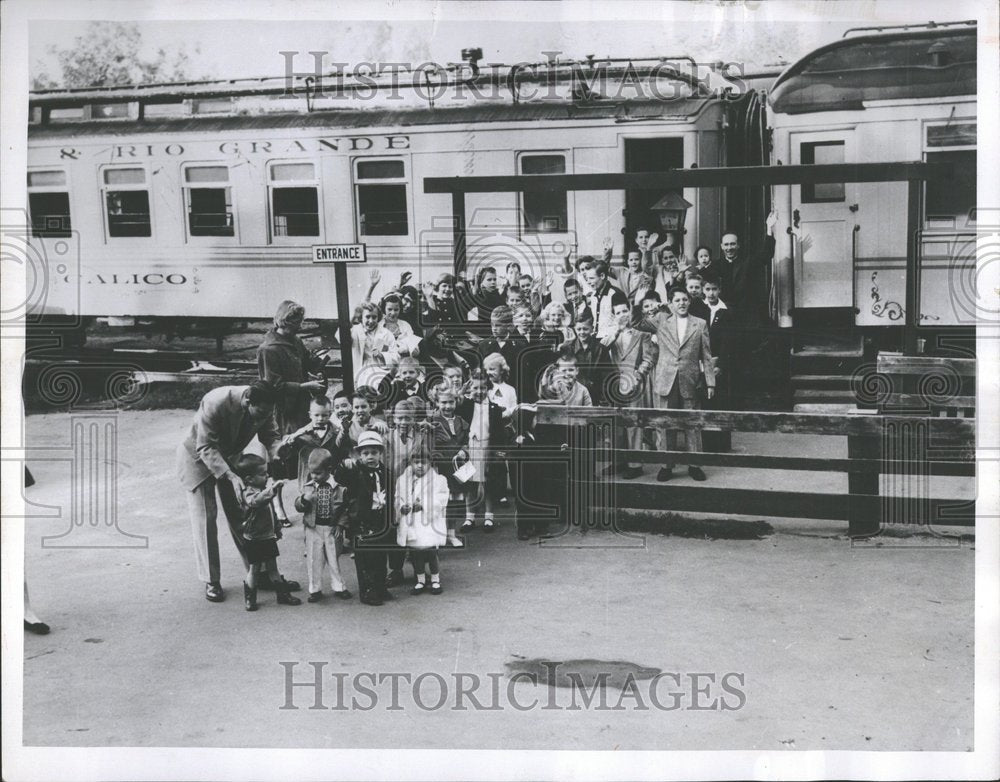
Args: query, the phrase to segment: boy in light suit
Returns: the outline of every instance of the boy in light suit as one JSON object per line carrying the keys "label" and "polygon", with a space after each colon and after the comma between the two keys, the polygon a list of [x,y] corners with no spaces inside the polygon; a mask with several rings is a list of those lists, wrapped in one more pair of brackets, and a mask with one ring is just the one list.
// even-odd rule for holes
{"label": "boy in light suit", "polygon": [[[651,335],[631,327],[630,322],[631,307],[625,296],[617,296],[613,303],[613,315],[615,319],[615,329],[608,347],[610,359],[615,377],[608,387],[609,402],[615,406],[644,407],[647,401],[645,397],[646,378],[657,362],[658,348],[654,343]],[[638,450],[642,448],[642,427],[618,427],[616,448]],[[636,478],[643,473],[641,466],[628,464],[627,460],[622,459],[607,469],[606,473],[618,471],[626,480]]]}
{"label": "boy in light suit", "polygon": [[[638,330],[656,335],[659,352],[654,378],[654,388],[659,406],[668,409],[701,409],[701,403],[698,391],[699,381],[703,369],[708,400],[714,396],[715,376],[707,324],[701,319],[689,315],[690,300],[686,290],[680,287],[671,289],[669,299],[672,315],[662,310],[640,320],[634,325]],[[697,452],[702,451],[701,429],[687,429],[687,450]],[[668,461],[657,475],[657,481],[668,481],[673,475],[672,464]],[[676,430],[665,430],[666,450],[676,450]],[[696,482],[705,480],[705,473],[698,466],[690,465],[687,472]]]}

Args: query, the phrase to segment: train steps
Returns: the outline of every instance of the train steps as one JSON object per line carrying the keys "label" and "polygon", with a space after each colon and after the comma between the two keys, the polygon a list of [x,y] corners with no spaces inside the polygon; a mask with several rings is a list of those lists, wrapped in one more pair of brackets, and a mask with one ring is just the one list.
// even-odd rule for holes
{"label": "train steps", "polygon": [[790,353],[790,381],[792,408],[798,412],[842,412],[844,408],[856,408],[860,404],[852,386],[852,379],[864,363],[862,344],[848,346],[836,343],[831,345],[802,347]]}

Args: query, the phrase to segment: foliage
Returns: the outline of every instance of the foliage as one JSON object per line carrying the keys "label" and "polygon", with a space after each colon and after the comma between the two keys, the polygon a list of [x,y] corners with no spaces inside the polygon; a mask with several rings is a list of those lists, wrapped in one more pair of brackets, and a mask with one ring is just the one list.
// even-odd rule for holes
{"label": "foliage", "polygon": [[189,58],[188,52],[182,47],[169,54],[165,49],[159,48],[151,58],[144,58],[142,36],[136,23],[90,22],[82,34],[76,37],[71,47],[61,49],[53,45],[48,48],[48,53],[58,65],[60,73],[55,76],[42,72],[32,79],[32,89],[77,88],[96,86],[118,86],[157,82],[183,81],[190,78],[187,73]]}

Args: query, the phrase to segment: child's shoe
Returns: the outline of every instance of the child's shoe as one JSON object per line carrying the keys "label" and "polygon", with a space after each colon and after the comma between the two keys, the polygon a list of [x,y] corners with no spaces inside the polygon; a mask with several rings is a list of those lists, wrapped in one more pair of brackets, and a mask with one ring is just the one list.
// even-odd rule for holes
{"label": "child's shoe", "polygon": [[251,612],[258,610],[257,599],[257,589],[249,587],[244,581],[243,587],[244,591],[245,609],[246,611]]}
{"label": "child's shoe", "polygon": [[276,584],[276,593],[277,603],[280,605],[300,605],[302,601],[291,594],[287,587],[280,584]]}
{"label": "child's shoe", "polygon": [[429,590],[432,595],[438,595],[442,594],[442,588],[440,580],[432,577],[432,582],[430,586]]}
{"label": "child's shoe", "polygon": [[320,601],[323,597],[322,590],[317,592],[311,592],[307,598],[307,602],[311,603],[315,603]]}

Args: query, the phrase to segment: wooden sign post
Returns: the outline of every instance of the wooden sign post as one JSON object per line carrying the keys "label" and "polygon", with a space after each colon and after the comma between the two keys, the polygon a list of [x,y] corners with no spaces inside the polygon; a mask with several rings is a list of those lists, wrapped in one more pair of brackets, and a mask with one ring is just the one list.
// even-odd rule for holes
{"label": "wooden sign post", "polygon": [[338,317],[338,335],[340,340],[344,391],[352,395],[354,391],[354,373],[351,342],[351,314],[346,269],[346,263],[363,263],[367,261],[365,244],[337,244],[333,245],[312,245],[312,260],[315,265],[332,265],[334,269]]}

